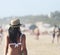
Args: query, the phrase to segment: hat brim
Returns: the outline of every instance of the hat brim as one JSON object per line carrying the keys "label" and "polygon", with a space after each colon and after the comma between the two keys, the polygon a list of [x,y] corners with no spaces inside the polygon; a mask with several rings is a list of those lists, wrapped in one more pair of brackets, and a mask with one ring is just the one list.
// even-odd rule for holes
{"label": "hat brim", "polygon": [[15,27],[21,27],[19,26],[24,25],[22,24],[12,25],[10,23],[10,26]]}

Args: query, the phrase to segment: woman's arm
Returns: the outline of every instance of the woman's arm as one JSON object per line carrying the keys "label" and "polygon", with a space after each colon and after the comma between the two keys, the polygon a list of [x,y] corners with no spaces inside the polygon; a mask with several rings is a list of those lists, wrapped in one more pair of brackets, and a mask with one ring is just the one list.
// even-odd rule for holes
{"label": "woman's arm", "polygon": [[27,51],[26,44],[26,37],[23,33],[22,40],[22,51],[24,55],[27,55]]}
{"label": "woman's arm", "polygon": [[6,37],[5,40],[5,44],[4,51],[4,55],[7,55],[8,50],[8,46],[9,40],[8,42],[8,37]]}

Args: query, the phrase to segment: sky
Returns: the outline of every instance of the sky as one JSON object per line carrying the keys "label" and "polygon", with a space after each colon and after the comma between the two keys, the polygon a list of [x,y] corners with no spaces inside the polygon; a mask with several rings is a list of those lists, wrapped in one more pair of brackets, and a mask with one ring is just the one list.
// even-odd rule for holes
{"label": "sky", "polygon": [[48,13],[53,12],[57,10],[58,11],[60,11],[60,0],[0,0],[0,17],[4,17],[15,16],[22,16],[31,15],[35,15],[46,14],[50,14]]}

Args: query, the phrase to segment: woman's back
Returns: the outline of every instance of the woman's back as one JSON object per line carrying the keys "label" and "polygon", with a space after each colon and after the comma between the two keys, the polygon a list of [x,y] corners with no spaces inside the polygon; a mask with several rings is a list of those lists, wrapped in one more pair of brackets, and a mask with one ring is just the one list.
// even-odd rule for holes
{"label": "woman's back", "polygon": [[[8,30],[8,34],[5,42],[5,53],[3,54],[8,55],[6,54],[11,55],[21,55],[22,50],[24,54],[25,55],[27,55],[26,44],[26,38],[24,34],[23,37],[21,32],[20,29],[21,23],[20,25],[20,20],[18,19],[14,19],[13,21],[12,19],[10,26]],[[21,38],[22,36],[23,38]]]}
{"label": "woman's back", "polygon": [[17,38],[17,43],[12,43],[9,38],[8,36],[9,43],[8,46],[8,55],[21,55],[21,43],[20,38]]}

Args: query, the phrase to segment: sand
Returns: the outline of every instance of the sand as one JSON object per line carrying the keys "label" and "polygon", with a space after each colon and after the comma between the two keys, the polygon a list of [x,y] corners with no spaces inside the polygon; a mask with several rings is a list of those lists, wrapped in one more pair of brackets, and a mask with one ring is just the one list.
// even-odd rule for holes
{"label": "sand", "polygon": [[[52,44],[52,36],[50,35],[40,35],[39,37],[39,41],[38,39],[37,41],[35,36],[28,33],[24,33],[26,34],[26,41],[27,47],[28,55],[60,55],[60,43],[57,43],[56,39],[55,38],[55,42],[56,43]],[[1,44],[0,45],[0,55],[3,55],[4,51],[3,52],[4,48],[4,37],[3,40]]]}

